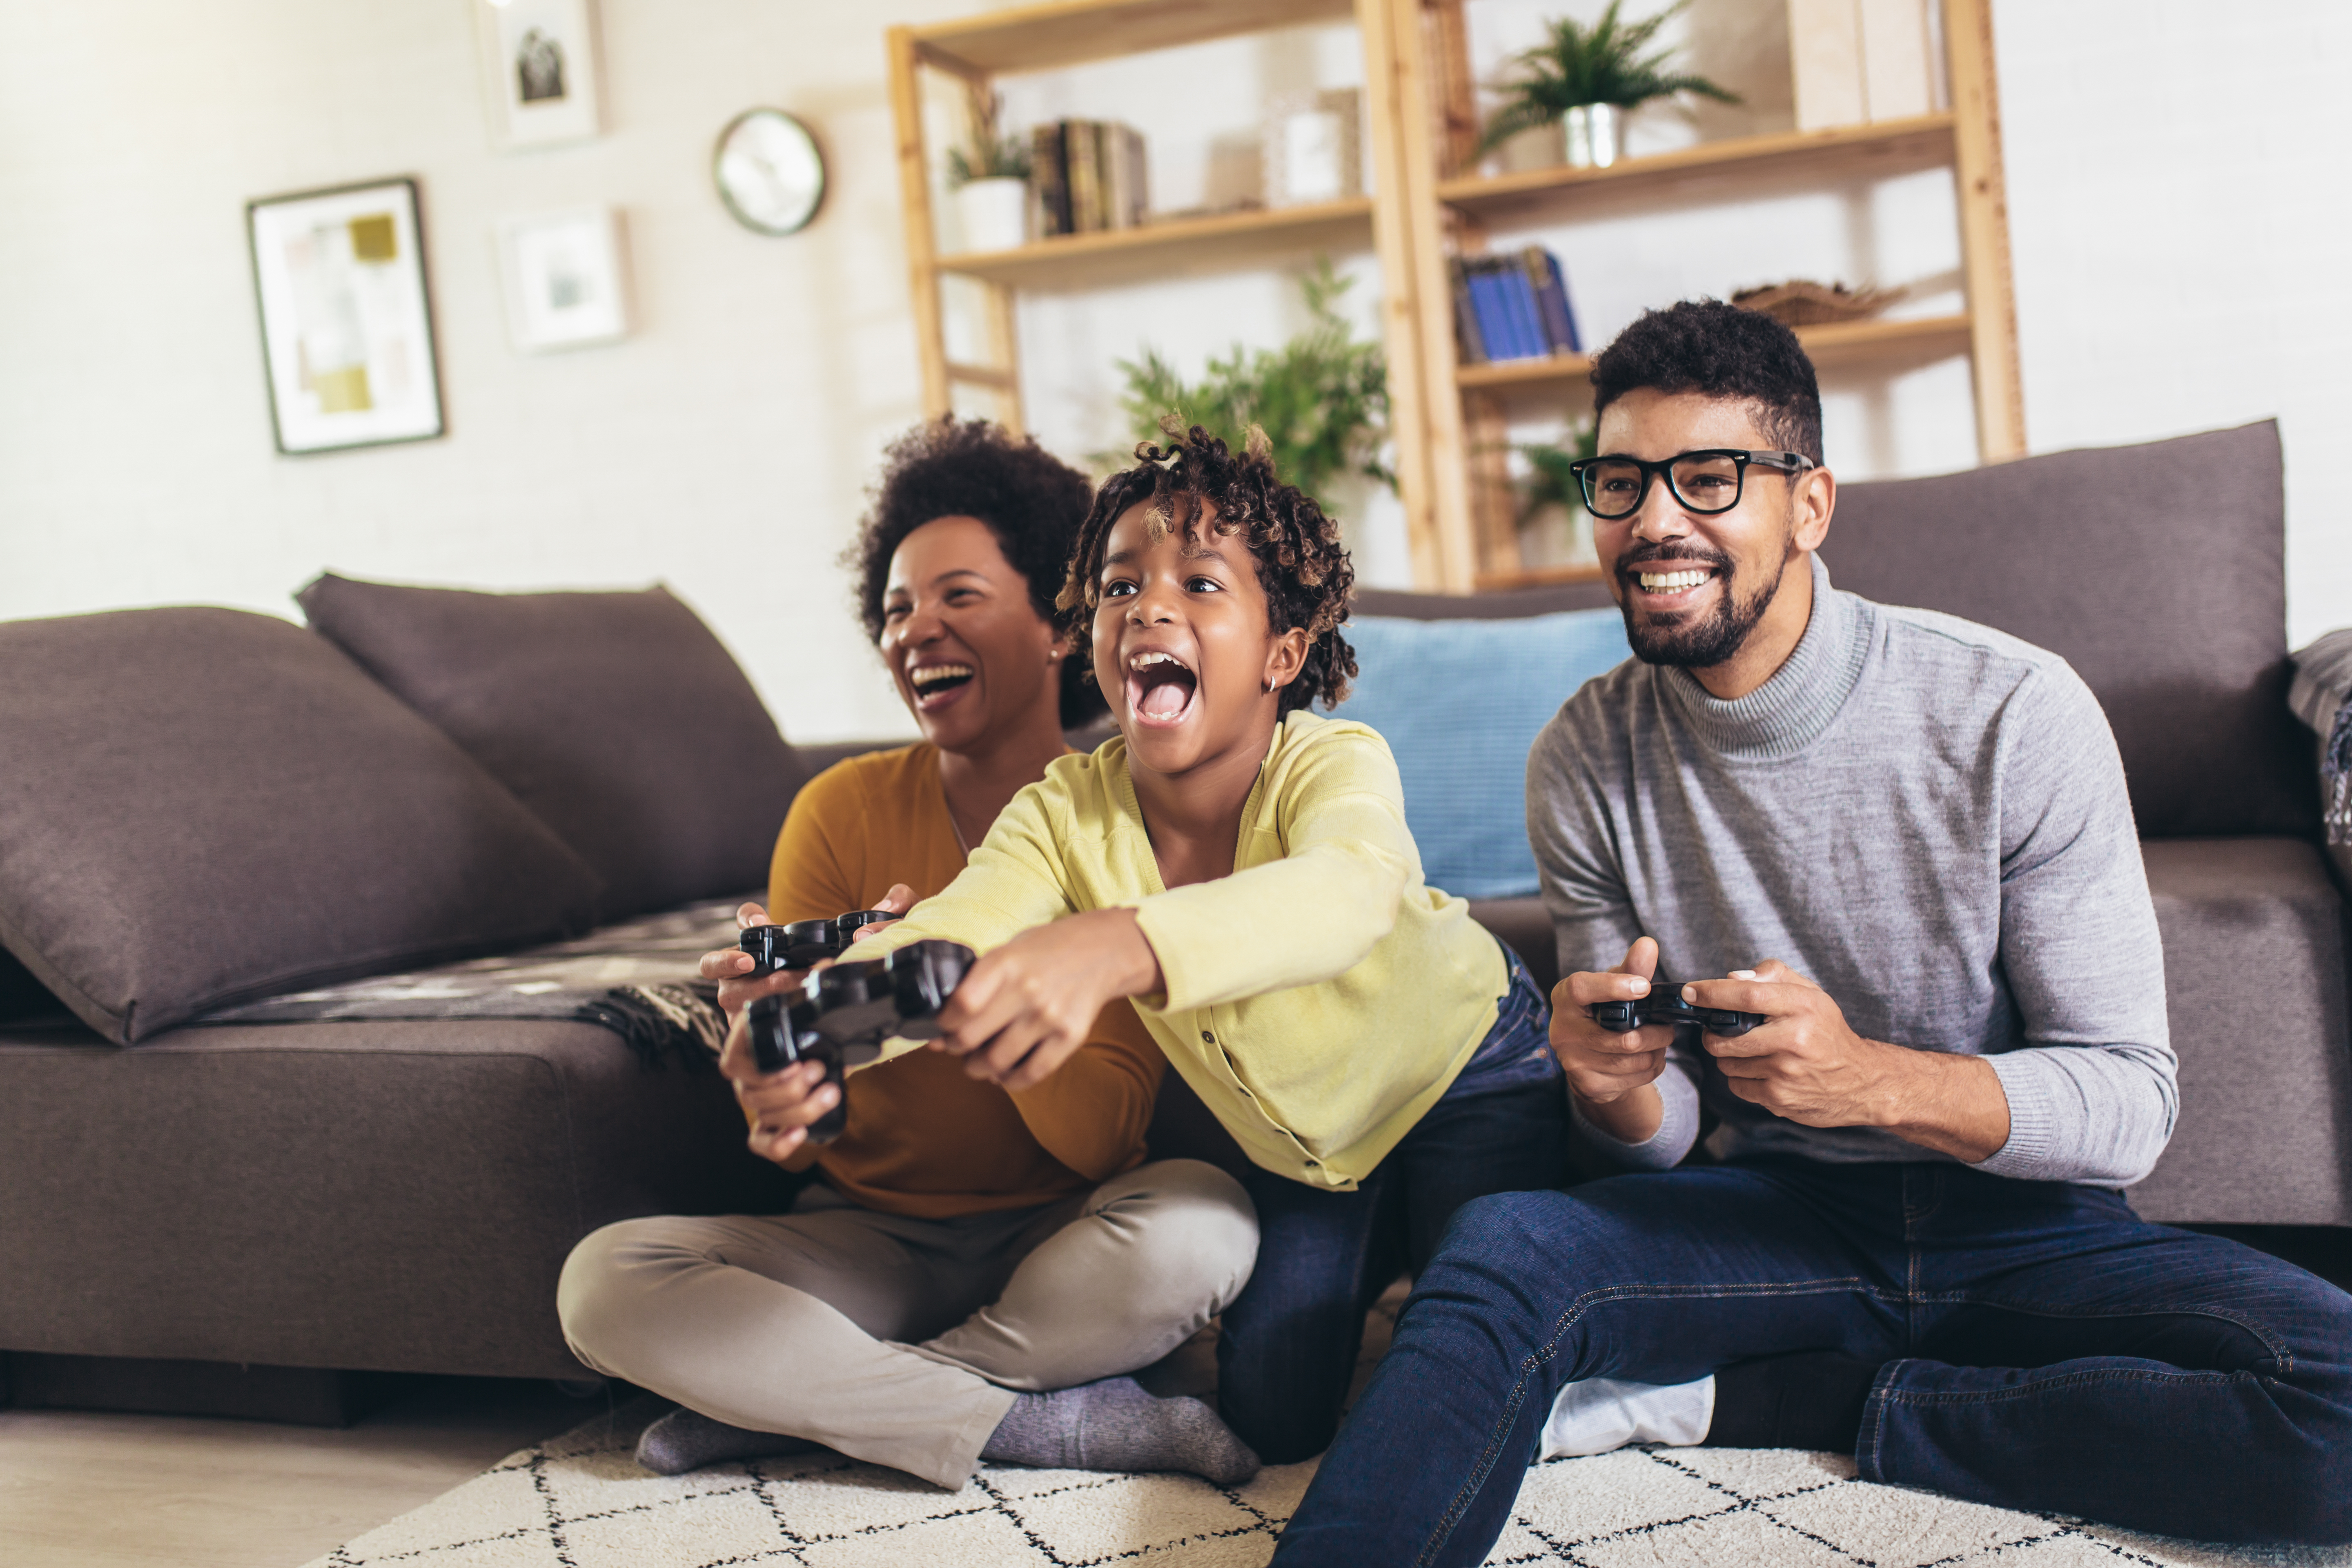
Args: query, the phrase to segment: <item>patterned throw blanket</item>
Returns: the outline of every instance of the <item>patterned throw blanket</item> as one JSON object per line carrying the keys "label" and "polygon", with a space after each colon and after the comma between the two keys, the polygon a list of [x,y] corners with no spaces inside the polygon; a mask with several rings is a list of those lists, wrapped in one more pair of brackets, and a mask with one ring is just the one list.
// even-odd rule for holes
{"label": "patterned throw blanket", "polygon": [[2352,629],[2330,633],[2294,655],[2296,671],[2289,691],[2289,707],[2324,740],[2320,752],[2321,786],[2328,844],[2339,847],[2352,846]]}
{"label": "patterned throw blanket", "polygon": [[281,995],[214,1013],[197,1022],[207,1026],[340,1020],[528,1018],[584,1021],[612,1029],[650,1067],[673,1055],[690,1063],[712,1061],[722,1047],[727,1025],[715,1002],[716,986],[696,976],[700,953],[736,943],[734,910],[751,893],[602,927],[585,937],[515,952]]}

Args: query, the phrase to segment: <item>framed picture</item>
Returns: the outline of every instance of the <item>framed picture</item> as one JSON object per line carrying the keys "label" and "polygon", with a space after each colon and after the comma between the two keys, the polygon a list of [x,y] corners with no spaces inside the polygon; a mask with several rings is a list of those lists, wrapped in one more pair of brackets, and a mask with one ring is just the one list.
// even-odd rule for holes
{"label": "framed picture", "polygon": [[444,426],[415,179],[404,178],[257,200],[247,204],[248,231],[277,445],[281,453],[299,454],[439,437]]}
{"label": "framed picture", "polygon": [[533,353],[613,342],[625,336],[628,329],[617,219],[612,208],[599,206],[512,218],[499,226],[499,247],[511,339],[518,351]]}
{"label": "framed picture", "polygon": [[472,0],[494,142],[503,149],[549,145],[593,138],[599,132],[599,83],[592,0]]}

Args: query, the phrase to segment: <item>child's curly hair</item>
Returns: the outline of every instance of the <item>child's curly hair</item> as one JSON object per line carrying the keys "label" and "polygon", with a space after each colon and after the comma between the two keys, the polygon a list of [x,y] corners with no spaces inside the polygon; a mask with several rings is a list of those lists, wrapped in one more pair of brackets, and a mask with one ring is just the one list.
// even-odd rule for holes
{"label": "child's curly hair", "polygon": [[1091,620],[1100,597],[1098,580],[1109,532],[1118,519],[1137,504],[1149,500],[1155,541],[1171,529],[1192,529],[1206,506],[1214,508],[1213,531],[1238,538],[1249,548],[1267,599],[1271,631],[1305,628],[1310,643],[1299,675],[1281,689],[1278,712],[1286,716],[1319,700],[1329,709],[1343,701],[1359,669],[1352,647],[1338,629],[1347,617],[1354,574],[1338,526],[1311,497],[1278,479],[1265,433],[1252,425],[1239,456],[1199,425],[1183,430],[1173,416],[1161,423],[1167,445],[1138,444],[1137,465],[1103,481],[1077,536],[1056,605],[1071,616],[1072,660],[1092,678]]}

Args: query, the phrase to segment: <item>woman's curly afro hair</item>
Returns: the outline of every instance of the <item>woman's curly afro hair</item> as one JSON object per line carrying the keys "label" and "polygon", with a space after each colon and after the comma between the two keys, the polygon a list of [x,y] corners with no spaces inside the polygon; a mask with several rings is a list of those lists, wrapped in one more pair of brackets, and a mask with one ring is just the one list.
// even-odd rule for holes
{"label": "woman's curly afro hair", "polygon": [[[1041,619],[1060,631],[1066,619],[1053,597],[1087,514],[1092,488],[1087,477],[1047,452],[1032,438],[1017,438],[992,421],[942,416],[908,430],[886,449],[884,468],[872,491],[871,506],[842,563],[856,572],[858,611],[868,637],[878,644],[884,628],[884,603],[891,558],[909,533],[944,516],[972,516],[989,526],[1008,563],[1025,578],[1032,606]],[[1059,693],[1060,722],[1066,731],[1082,728],[1108,711],[1102,694],[1085,677],[1083,657],[1064,659]]]}
{"label": "woman's curly afro hair", "polygon": [[1181,432],[1173,419],[1162,424],[1167,444],[1137,446],[1137,465],[1106,479],[1079,532],[1057,604],[1072,616],[1073,660],[1092,678],[1091,621],[1100,595],[1099,578],[1108,534],[1116,521],[1135,505],[1149,501],[1155,539],[1170,529],[1192,530],[1206,509],[1213,509],[1213,531],[1240,539],[1248,547],[1267,599],[1271,632],[1305,628],[1310,641],[1302,669],[1281,691],[1278,712],[1285,715],[1319,700],[1328,709],[1344,701],[1358,668],[1353,649],[1338,629],[1347,617],[1354,574],[1338,527],[1311,497],[1278,479],[1265,433],[1253,426],[1238,456],[1199,425]]}

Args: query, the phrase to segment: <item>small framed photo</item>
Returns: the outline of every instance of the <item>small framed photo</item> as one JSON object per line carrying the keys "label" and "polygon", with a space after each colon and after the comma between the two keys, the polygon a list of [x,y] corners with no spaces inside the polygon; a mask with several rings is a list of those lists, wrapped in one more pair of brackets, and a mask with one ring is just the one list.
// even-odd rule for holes
{"label": "small framed photo", "polygon": [[511,339],[519,352],[535,353],[614,342],[626,335],[628,325],[618,220],[612,208],[598,206],[511,218],[499,226],[499,247]]}
{"label": "small framed photo", "polygon": [[592,0],[472,0],[494,142],[503,149],[551,145],[593,138],[599,132],[599,83]]}
{"label": "small framed photo", "polygon": [[416,181],[404,178],[257,200],[247,205],[248,229],[277,447],[281,453],[299,454],[436,437],[445,431],[419,219]]}

